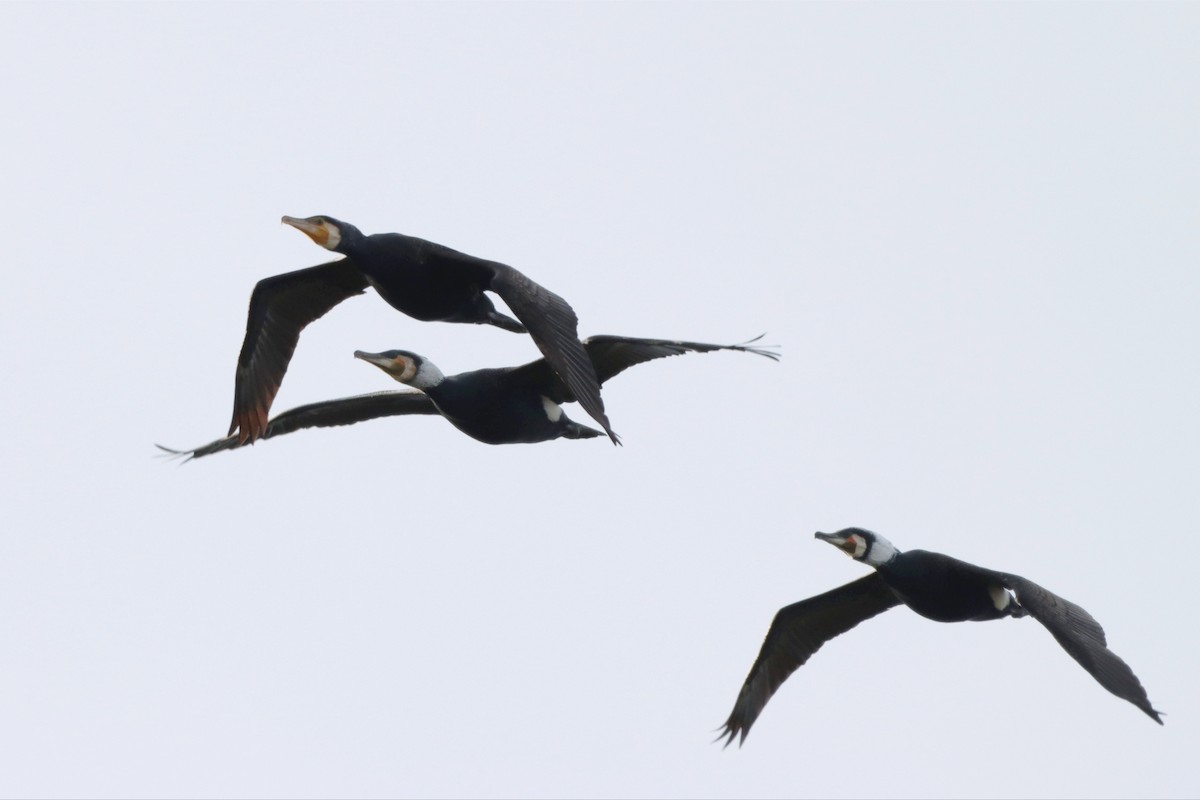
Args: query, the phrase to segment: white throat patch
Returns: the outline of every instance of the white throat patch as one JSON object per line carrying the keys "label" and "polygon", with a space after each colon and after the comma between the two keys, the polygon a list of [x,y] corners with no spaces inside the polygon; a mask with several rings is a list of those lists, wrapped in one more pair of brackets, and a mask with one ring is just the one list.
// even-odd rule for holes
{"label": "white throat patch", "polygon": [[[437,366],[428,361],[422,361],[415,373],[410,379],[403,381],[416,388],[424,390],[440,384],[444,379],[444,375]],[[408,376],[408,369],[404,372]]]}
{"label": "white throat patch", "polygon": [[850,555],[857,560],[861,560],[865,554],[868,548],[867,540],[864,537],[856,535],[851,538],[855,546],[855,551]]}
{"label": "white throat patch", "polygon": [[867,551],[864,557],[861,558],[864,562],[873,567],[885,564],[897,556],[899,551],[887,540],[877,534],[874,542]]}
{"label": "white throat patch", "polygon": [[340,243],[341,237],[338,227],[329,223],[324,223],[324,228],[327,235],[326,241],[322,244],[326,249],[335,250]]}

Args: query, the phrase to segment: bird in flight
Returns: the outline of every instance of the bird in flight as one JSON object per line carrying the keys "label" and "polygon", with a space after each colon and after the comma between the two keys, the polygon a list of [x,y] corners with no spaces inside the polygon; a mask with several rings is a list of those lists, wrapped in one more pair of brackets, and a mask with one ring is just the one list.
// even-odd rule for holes
{"label": "bird in flight", "polygon": [[838,588],[779,609],[718,739],[725,739],[725,747],[736,738],[741,743],[775,691],[827,641],[901,603],[922,616],[940,622],[980,621],[1030,616],[1045,626],[1061,646],[1110,693],[1128,701],[1162,725],[1161,712],[1152,707],[1146,692],[1130,667],[1107,647],[1105,634],[1099,623],[1083,608],[1020,576],[979,567],[939,553],[918,550],[901,552],[879,534],[859,528],[849,528],[833,533],[816,533],[816,537],[833,545],[876,570],[871,574]]}
{"label": "bird in flight", "polygon": [[[303,329],[341,302],[372,287],[395,309],[419,320],[487,324],[520,333],[528,332],[551,368],[614,443],[619,443],[605,412],[597,377],[578,337],[576,313],[565,300],[506,264],[471,256],[436,243],[397,233],[365,235],[352,225],[324,215],[301,219],[284,216],[281,221],[298,229],[326,249],[343,254],[346,258],[260,280],[251,294],[246,332],[235,373],[235,400],[229,434],[237,436],[239,444],[252,443],[266,434],[269,413]],[[517,320],[497,311],[486,291],[494,292],[506,302]]]}
{"label": "bird in flight", "polygon": [[[483,369],[447,376],[427,358],[409,351],[391,350],[380,353],[355,352],[356,357],[378,367],[394,379],[417,390],[385,391],[313,403],[286,411],[268,422],[261,438],[266,439],[307,428],[347,425],[388,416],[419,414],[442,416],[468,436],[489,444],[535,443],[560,438],[579,439],[599,437],[605,434],[567,418],[560,405],[579,399],[545,358],[515,367]],[[632,366],[672,355],[721,351],[746,352],[778,360],[779,354],[767,346],[752,346],[762,336],[743,344],[727,345],[600,335],[587,338],[582,345],[600,384]],[[169,453],[196,458],[244,446],[245,442],[234,434],[186,452],[158,446]]]}

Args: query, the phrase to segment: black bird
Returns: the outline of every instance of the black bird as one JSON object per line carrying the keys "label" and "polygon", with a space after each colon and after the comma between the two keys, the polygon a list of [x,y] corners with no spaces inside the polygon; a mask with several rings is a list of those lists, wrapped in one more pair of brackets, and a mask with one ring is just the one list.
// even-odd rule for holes
{"label": "black bird", "polygon": [[[440,414],[472,438],[490,444],[531,443],[561,438],[580,439],[604,436],[601,432],[568,419],[559,404],[577,400],[571,390],[544,358],[516,367],[484,369],[447,376],[425,357],[406,351],[392,350],[380,353],[356,352],[354,356],[379,367],[394,379],[420,390],[381,392],[309,404],[278,415],[267,424],[261,437],[265,439],[306,428],[345,425],[387,416],[414,414]],[[583,341],[583,346],[601,384],[629,367],[658,358],[686,353],[726,350],[752,353],[778,360],[778,353],[751,344],[726,345],[596,335]],[[244,442],[231,435],[190,451],[162,450],[195,458],[243,446]]]}
{"label": "black bird", "polygon": [[902,603],[924,617],[941,622],[982,621],[1030,615],[1047,628],[1062,647],[1108,691],[1138,707],[1161,725],[1160,713],[1152,707],[1143,686],[1125,662],[1107,648],[1104,630],[1087,611],[1021,576],[982,568],[938,553],[919,550],[901,552],[883,537],[861,528],[848,528],[832,534],[816,533],[816,537],[839,547],[855,559],[875,568],[875,572],[841,587],[779,609],[720,736],[726,746],[738,736],[740,744],[774,692],[826,642],[864,621]]}
{"label": "black bird", "polygon": [[[284,216],[281,221],[300,230],[326,249],[344,254],[347,258],[261,280],[252,292],[245,337],[236,369],[234,409],[229,434],[237,433],[239,444],[250,443],[266,434],[268,413],[304,327],[347,298],[362,293],[371,285],[391,306],[418,320],[489,324],[514,332],[528,332],[547,360],[590,416],[598,422],[614,443],[620,443],[605,414],[599,382],[578,338],[576,314],[566,301],[505,264],[470,256],[439,244],[396,233],[365,235],[352,225],[324,215],[301,219]],[[494,291],[510,306],[520,322],[498,312],[484,290]]]}

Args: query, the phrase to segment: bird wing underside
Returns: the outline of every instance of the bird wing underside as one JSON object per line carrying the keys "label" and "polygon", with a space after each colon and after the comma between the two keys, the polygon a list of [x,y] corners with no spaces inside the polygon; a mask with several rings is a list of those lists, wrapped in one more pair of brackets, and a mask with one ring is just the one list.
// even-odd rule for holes
{"label": "bird wing underside", "polygon": [[1083,608],[1020,576],[1002,573],[996,574],[1006,587],[1013,591],[1019,603],[1039,622],[1046,627],[1063,648],[1106,689],[1115,695],[1130,702],[1161,724],[1160,712],[1153,709],[1144,688],[1129,666],[1107,647],[1105,634],[1099,623]]}
{"label": "bird wing underside", "polygon": [[740,691],[734,707],[718,738],[723,738],[727,747],[736,737],[741,743],[771,697],[787,678],[810,658],[825,642],[848,631],[863,621],[897,605],[901,602],[876,572],[830,591],[785,607],[778,611],[767,633],[760,651]]}
{"label": "bird wing underside", "polygon": [[364,292],[368,285],[367,280],[347,258],[263,279],[255,286],[250,301],[246,334],[239,357],[235,378],[235,396],[233,413],[229,434],[236,433],[239,443],[251,442],[265,435],[270,407],[278,391],[302,330],[345,299]]}
{"label": "bird wing underside", "polygon": [[488,262],[493,266],[490,288],[502,298],[520,322],[525,325],[530,335],[552,369],[563,381],[570,394],[596,422],[600,424],[615,444],[619,441],[608,420],[600,392],[600,383],[593,364],[578,337],[578,322],[576,314],[565,300],[513,268],[494,262]]}
{"label": "bird wing underside", "polygon": [[[302,405],[279,414],[268,422],[261,438],[267,439],[307,428],[348,425],[384,417],[402,415],[438,415],[438,410],[427,395],[416,391],[384,391]],[[231,435],[190,451],[179,451],[159,446],[163,450],[176,455],[187,455],[190,459],[241,447],[248,443],[239,441],[238,435]]]}

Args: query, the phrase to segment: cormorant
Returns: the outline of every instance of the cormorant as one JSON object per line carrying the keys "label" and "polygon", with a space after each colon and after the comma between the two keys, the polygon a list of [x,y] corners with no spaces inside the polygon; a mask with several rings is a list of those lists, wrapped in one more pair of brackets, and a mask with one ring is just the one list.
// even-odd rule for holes
{"label": "cormorant", "polygon": [[[516,367],[484,369],[447,376],[425,357],[406,351],[392,350],[380,353],[355,352],[355,356],[382,369],[395,380],[421,390],[380,392],[308,404],[278,415],[267,424],[261,438],[269,438],[306,428],[345,425],[386,416],[414,414],[440,414],[470,437],[489,444],[532,443],[561,438],[581,439],[603,436],[601,432],[568,419],[559,404],[577,400],[571,390],[544,358]],[[582,343],[600,384],[631,366],[659,358],[686,353],[725,350],[753,353],[778,361],[779,353],[749,344],[724,345],[611,336],[591,336]],[[195,458],[243,446],[244,442],[234,434],[190,451],[162,450]]]}
{"label": "cormorant", "polygon": [[941,622],[982,621],[1029,615],[1046,627],[1062,647],[1109,692],[1132,703],[1161,725],[1160,712],[1152,708],[1145,689],[1127,664],[1107,648],[1105,633],[1097,621],[1081,607],[1020,576],[983,568],[938,553],[916,550],[902,553],[883,537],[861,528],[848,528],[835,533],[816,533],[816,538],[831,543],[859,561],[875,568],[875,572],[841,587],[779,609],[719,738],[727,745],[739,736],[740,744],[776,689],[826,642],[864,621],[902,603],[924,617]]}
{"label": "cormorant", "polygon": [[[347,256],[343,259],[263,279],[256,285],[250,300],[247,328],[236,371],[234,407],[229,435],[236,433],[239,444],[251,443],[266,434],[268,413],[304,327],[343,301],[373,286],[383,299],[405,314],[420,320],[488,324],[514,332],[529,333],[553,370],[563,379],[588,414],[600,424],[613,443],[620,443],[605,414],[598,380],[578,338],[576,314],[566,301],[505,264],[470,256],[439,244],[396,233],[365,235],[352,225],[323,215],[300,219],[284,216],[282,222],[297,228],[323,247]],[[494,291],[508,304],[520,322],[498,312],[484,290]]]}

